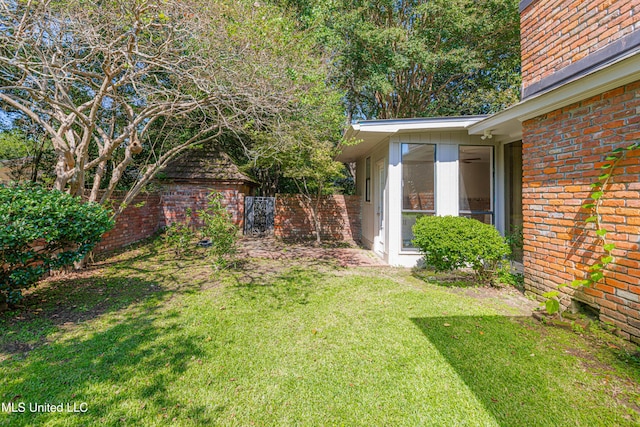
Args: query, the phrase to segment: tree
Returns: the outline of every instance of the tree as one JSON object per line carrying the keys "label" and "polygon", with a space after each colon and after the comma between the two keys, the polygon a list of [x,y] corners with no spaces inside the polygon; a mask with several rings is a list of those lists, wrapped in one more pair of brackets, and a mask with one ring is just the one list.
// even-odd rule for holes
{"label": "tree", "polygon": [[[291,115],[277,127],[264,131],[251,133],[248,139],[251,143],[249,152],[256,153],[251,166],[263,176],[270,176],[269,182],[276,181],[275,191],[283,192],[294,192],[302,196],[303,201],[311,214],[317,243],[321,242],[321,221],[319,215],[319,209],[323,196],[334,193],[336,181],[344,176],[345,169],[343,164],[334,160],[337,153],[337,148],[342,139],[341,132],[345,117],[340,105],[341,93],[329,87],[322,74],[318,72],[315,76],[308,75],[304,78],[312,83],[306,92],[299,97],[300,108],[307,114]],[[282,184],[290,184],[288,189]]]}
{"label": "tree", "polygon": [[33,144],[19,131],[12,132],[0,132],[0,160],[20,159],[32,155],[31,153]]}
{"label": "tree", "polygon": [[248,1],[150,0],[117,0],[109,2],[0,0],[0,107],[26,117],[39,126],[51,141],[56,157],[54,188],[80,197],[90,185],[89,201],[107,202],[128,172],[132,179],[122,203],[115,211],[116,217],[169,160],[189,146],[213,140],[223,132],[242,132],[247,128],[263,130],[296,111],[297,98],[304,89],[304,82],[291,78],[300,70],[294,57],[288,56],[287,44],[296,46],[296,32],[277,24],[278,13],[272,8]]}
{"label": "tree", "polygon": [[320,45],[329,47],[333,54],[332,78],[335,85],[346,92],[345,101],[349,118],[376,119],[492,113],[518,101],[520,78],[519,12],[517,0],[365,0],[325,2],[313,0],[281,0],[280,2],[296,7],[301,25],[315,29]]}
{"label": "tree", "polygon": [[30,134],[23,132],[20,128],[9,131],[0,132],[0,161],[11,166],[8,167],[11,179],[17,181],[29,180],[33,182],[39,181],[46,181],[52,179],[46,173],[43,169],[53,164],[53,153],[51,145],[47,139],[43,138],[41,133],[37,132]]}
{"label": "tree", "polygon": [[344,165],[334,160],[336,149],[330,141],[320,141],[314,144],[295,144],[284,162],[284,176],[292,179],[299,193],[303,198],[311,214],[315,230],[316,244],[320,244],[322,227],[319,212],[322,197],[333,193],[333,182],[344,174]]}

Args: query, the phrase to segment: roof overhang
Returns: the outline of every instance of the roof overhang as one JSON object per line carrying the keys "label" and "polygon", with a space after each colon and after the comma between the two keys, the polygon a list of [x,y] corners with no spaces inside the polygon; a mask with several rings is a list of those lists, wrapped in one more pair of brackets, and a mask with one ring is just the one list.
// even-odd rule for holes
{"label": "roof overhang", "polygon": [[349,126],[344,135],[345,143],[341,145],[341,151],[336,160],[346,163],[354,161],[363,156],[392,135],[406,133],[414,133],[434,131],[447,131],[466,130],[470,126],[487,117],[488,116],[464,116],[459,117],[420,118],[404,119],[372,120],[355,123]]}
{"label": "roof overhang", "polygon": [[471,135],[481,135],[489,133],[497,137],[497,140],[506,142],[522,139],[522,122],[542,115],[618,87],[640,80],[640,52],[635,51],[613,63],[604,64],[586,76],[582,76],[559,87],[526,99],[500,112],[490,116],[469,126],[468,130]]}

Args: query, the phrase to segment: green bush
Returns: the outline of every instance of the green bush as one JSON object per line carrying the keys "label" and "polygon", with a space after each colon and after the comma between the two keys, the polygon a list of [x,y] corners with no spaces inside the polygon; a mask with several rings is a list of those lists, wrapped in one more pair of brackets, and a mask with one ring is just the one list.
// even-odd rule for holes
{"label": "green bush", "polygon": [[497,279],[499,283],[506,285],[512,286],[524,292],[524,275],[520,273],[513,272],[509,263],[505,263],[497,270]]}
{"label": "green bush", "polygon": [[415,237],[413,243],[424,255],[426,264],[438,271],[449,271],[460,268],[468,267],[474,270],[479,280],[485,283],[493,283],[497,274],[497,270],[504,258],[510,254],[510,250],[504,239],[493,226],[469,218],[448,216],[441,217],[435,216],[424,216],[419,218],[413,228]]}
{"label": "green bush", "polygon": [[176,256],[180,257],[188,253],[194,246],[194,242],[196,235],[194,228],[191,222],[191,216],[192,214],[191,209],[187,209],[184,222],[177,221],[172,223],[166,228],[164,236],[164,241],[174,252]]}
{"label": "green bush", "polygon": [[94,203],[84,203],[79,199],[58,191],[53,191],[34,185],[23,185],[0,186],[0,264],[2,268],[0,275],[0,303],[17,303],[22,297],[22,291],[36,283],[48,271],[68,266],[82,259],[114,224],[109,212],[103,207]]}
{"label": "green bush", "polygon": [[199,233],[202,239],[197,246],[205,248],[217,268],[225,267],[228,256],[234,253],[237,239],[238,227],[233,223],[231,215],[222,203],[222,195],[218,193],[213,193],[208,196],[207,207],[198,211],[198,221],[201,225],[197,227],[191,221],[192,214],[191,209],[186,209],[185,220],[172,223],[165,231],[164,239],[167,246],[173,249],[177,256],[187,255],[196,248],[195,239]]}
{"label": "green bush", "polygon": [[237,239],[238,227],[233,223],[231,215],[228,211],[222,204],[222,196],[219,192],[209,195],[207,208],[202,210],[198,211],[199,218],[203,223],[202,233],[203,237],[210,240],[210,245],[208,248],[209,255],[213,258],[214,262],[217,267],[222,267],[226,264],[225,257],[232,255],[235,251],[235,247]]}

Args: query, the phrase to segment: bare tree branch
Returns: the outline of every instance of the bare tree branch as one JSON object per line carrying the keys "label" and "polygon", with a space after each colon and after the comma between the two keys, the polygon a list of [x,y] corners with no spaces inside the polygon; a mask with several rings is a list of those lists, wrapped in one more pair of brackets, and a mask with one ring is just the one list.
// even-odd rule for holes
{"label": "bare tree branch", "polygon": [[[281,58],[268,49],[254,48],[261,40],[230,31],[229,24],[246,18],[246,4],[213,2],[202,0],[162,0],[95,2],[71,0],[65,2],[0,0],[0,107],[25,117],[41,127],[51,140],[57,157],[55,187],[81,197],[90,187],[89,200],[106,203],[116,189],[126,191],[124,205],[128,204],[169,160],[189,146],[214,139],[222,132],[243,132],[248,125],[251,129],[277,128],[281,117],[293,114],[305,83],[291,78],[297,62]],[[138,178],[124,186],[123,177],[131,175],[131,168],[135,169]],[[144,156],[137,155],[144,149],[149,153]]]}

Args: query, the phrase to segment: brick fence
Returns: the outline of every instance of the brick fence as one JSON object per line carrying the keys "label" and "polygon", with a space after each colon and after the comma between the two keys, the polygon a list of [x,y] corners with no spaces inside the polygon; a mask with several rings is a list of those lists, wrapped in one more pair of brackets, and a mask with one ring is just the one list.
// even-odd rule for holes
{"label": "brick fence", "polygon": [[[584,278],[587,267],[597,262],[603,253],[592,224],[586,225],[584,221],[590,214],[581,204],[590,202],[590,185],[603,172],[600,168],[605,162],[605,157],[617,147],[624,147],[640,139],[640,82],[635,82],[554,111],[523,123],[523,196],[525,287],[538,296],[562,283]],[[612,185],[606,189],[601,210],[604,227],[609,231],[607,238],[616,244],[614,265],[606,271],[605,278],[593,287],[575,294],[576,298],[598,309],[602,320],[615,324],[622,336],[640,343],[640,150],[634,150],[615,172]],[[572,288],[561,288],[563,292],[573,293]]]}
{"label": "brick fence", "polygon": [[[321,238],[325,240],[332,240],[356,242],[360,241],[360,196],[333,195],[322,198],[319,207],[319,218],[321,226]],[[276,199],[275,234],[279,239],[306,240],[314,239],[316,234],[311,210],[305,202],[303,197],[298,195],[278,195]]]}
{"label": "brick fence", "polygon": [[[206,207],[207,197],[213,190],[223,193],[223,204],[231,212],[234,222],[242,228],[244,212],[244,198],[248,190],[241,186],[234,187],[219,185],[180,185],[168,184],[156,193],[139,195],[118,218],[114,229],[105,234],[96,247],[95,252],[100,253],[111,251],[141,240],[151,236],[163,227],[179,220],[184,220],[187,207],[193,211],[193,218],[197,221],[197,211]],[[326,240],[360,241],[360,197],[336,195],[323,198],[320,208],[320,218],[322,226],[321,237]],[[276,200],[275,235],[283,239],[305,240],[316,238],[310,210],[306,208],[301,197],[294,195],[279,195]]]}
{"label": "brick fence", "polygon": [[241,227],[244,216],[244,198],[250,191],[249,187],[240,184],[230,185],[219,184],[215,185],[195,185],[169,184],[163,186],[161,205],[161,226],[165,226],[176,221],[182,221],[185,219],[186,209],[191,208],[193,217],[197,218],[196,211],[207,208],[208,196],[213,192],[217,192],[223,195],[222,203],[231,214],[233,222],[237,225]]}
{"label": "brick fence", "polygon": [[[114,228],[110,231],[104,234],[103,238],[95,247],[94,252],[101,253],[114,250],[144,239],[154,234],[160,228],[161,206],[161,195],[157,193],[146,194],[138,195],[134,200],[123,212],[117,220]],[[113,199],[117,202],[122,199],[122,196],[116,195]]]}

